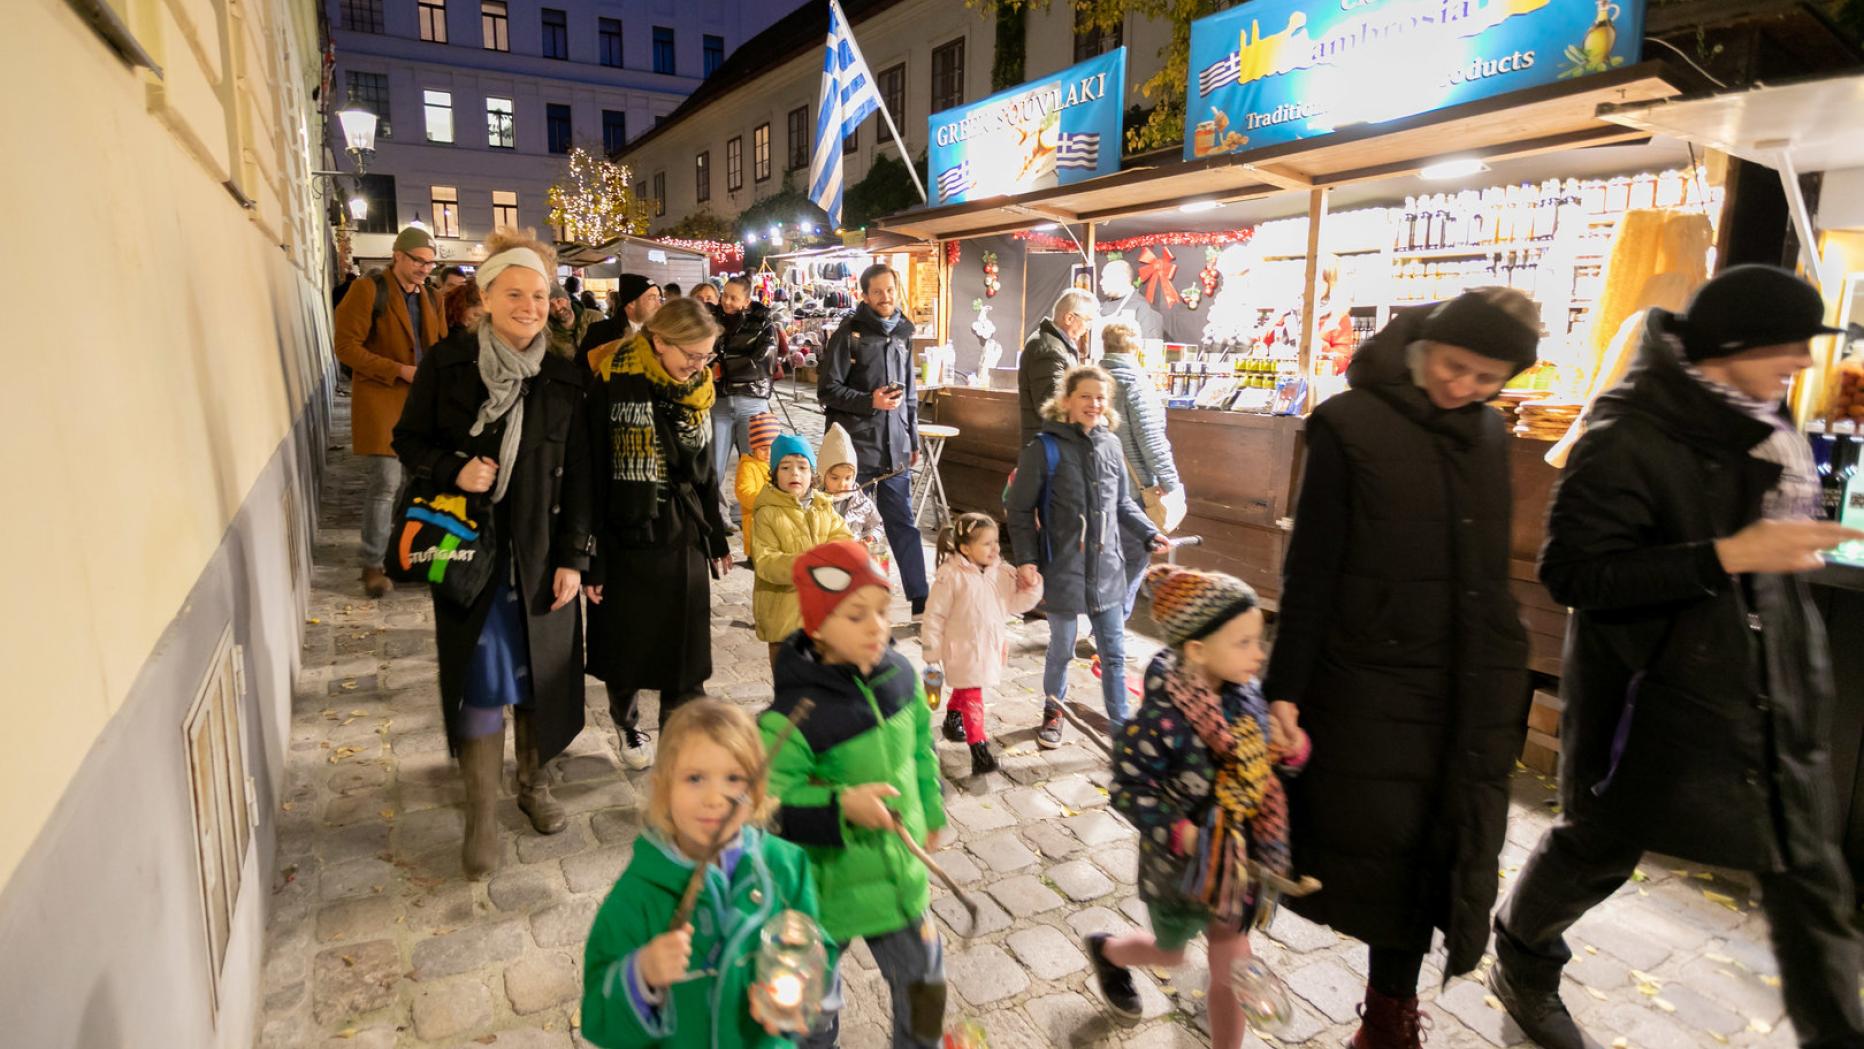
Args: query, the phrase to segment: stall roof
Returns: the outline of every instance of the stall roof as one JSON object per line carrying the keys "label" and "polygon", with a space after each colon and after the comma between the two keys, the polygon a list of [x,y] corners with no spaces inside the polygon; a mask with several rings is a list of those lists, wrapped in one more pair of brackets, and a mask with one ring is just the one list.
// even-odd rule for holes
{"label": "stall roof", "polygon": [[621,235],[602,245],[590,247],[568,247],[559,249],[559,263],[572,266],[587,266],[601,264],[617,254],[617,247],[625,243],[637,244],[651,249],[696,259],[708,258],[703,252],[682,248],[650,239],[628,235]]}
{"label": "stall roof", "polygon": [[930,239],[951,239],[1007,232],[1053,221],[1083,222],[1172,208],[1188,200],[1237,201],[1408,174],[1445,157],[1506,158],[1645,138],[1643,131],[1599,120],[1600,106],[1646,102],[1678,95],[1682,77],[1661,62],[1647,62],[1603,73],[1524,90],[1379,124],[1355,126],[1324,136],[1231,155],[1132,168],[1095,179],[1017,196],[904,212],[879,221],[877,231]]}
{"label": "stall roof", "polygon": [[1796,171],[1807,172],[1864,167],[1864,74],[1852,74],[1682,98],[1609,104],[1601,108],[1601,118],[1639,131],[1673,136],[1767,166],[1778,167],[1784,154]]}

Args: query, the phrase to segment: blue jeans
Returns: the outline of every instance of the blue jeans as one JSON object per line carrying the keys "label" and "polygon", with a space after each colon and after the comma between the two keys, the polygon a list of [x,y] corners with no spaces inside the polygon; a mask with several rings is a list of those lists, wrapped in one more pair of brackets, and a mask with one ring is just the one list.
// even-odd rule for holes
{"label": "blue jeans", "polygon": [[755,415],[769,411],[769,400],[742,396],[721,396],[715,403],[711,411],[713,465],[722,490],[729,491],[732,485],[726,473],[734,447],[741,456],[749,453],[749,421]]}
{"label": "blue jeans", "polygon": [[[864,937],[878,969],[888,985],[892,1004],[892,1049],[935,1049],[938,1040],[922,1041],[913,1036],[909,1004],[914,985],[925,983],[944,984],[942,944],[931,915],[927,913],[919,923],[883,935]],[[797,1041],[804,1049],[833,1049],[838,1040],[843,983],[831,972],[837,987],[823,1002],[824,1014],[816,1029]]]}
{"label": "blue jeans", "polygon": [[[913,521],[910,473],[903,472],[876,485],[873,490],[873,498],[884,522],[889,546],[899,570],[906,597],[913,603],[924,603],[929,592],[920,533]],[[861,483],[867,483],[879,470],[858,478]]]}
{"label": "blue jeans", "polygon": [[399,459],[392,455],[358,456],[363,461],[366,471],[366,484],[363,505],[360,556],[362,567],[383,567],[391,536],[394,513],[402,481],[402,468]]}
{"label": "blue jeans", "polygon": [[[1103,699],[1113,735],[1117,735],[1128,716],[1124,645],[1124,619],[1122,607],[1113,607],[1087,614],[1099,654]],[[1079,619],[1078,614],[1048,613],[1050,631],[1043,678],[1045,694],[1059,701],[1066,698],[1068,666],[1073,657]]]}

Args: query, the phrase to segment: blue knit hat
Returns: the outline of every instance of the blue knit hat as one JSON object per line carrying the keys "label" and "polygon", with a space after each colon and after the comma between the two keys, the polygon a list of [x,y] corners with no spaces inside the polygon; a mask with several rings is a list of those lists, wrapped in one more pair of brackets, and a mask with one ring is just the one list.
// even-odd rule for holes
{"label": "blue knit hat", "polygon": [[777,436],[771,446],[769,460],[773,475],[784,458],[790,456],[801,456],[809,463],[812,473],[815,469],[816,463],[815,454],[803,439],[793,434],[786,433]]}

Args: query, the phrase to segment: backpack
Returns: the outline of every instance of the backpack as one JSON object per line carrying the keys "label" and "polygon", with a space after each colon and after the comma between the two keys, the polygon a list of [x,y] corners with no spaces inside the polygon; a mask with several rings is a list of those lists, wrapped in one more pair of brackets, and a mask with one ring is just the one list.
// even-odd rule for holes
{"label": "backpack", "polygon": [[[1052,500],[1051,481],[1058,467],[1060,454],[1059,444],[1054,435],[1039,431],[1035,438],[1044,446],[1044,471],[1041,492],[1038,500],[1037,515],[1037,529],[1043,546],[1042,559],[1044,564],[1052,560],[1052,545],[1048,525],[1051,515]],[[1006,504],[1010,487],[1014,484],[1017,474],[1013,469],[1004,490],[1003,500]]]}
{"label": "backpack", "polygon": [[[375,284],[375,296],[373,301],[369,337],[373,337],[376,325],[387,312],[390,292],[387,273],[383,270],[378,270],[364,277]],[[425,302],[434,292],[423,283],[419,293]]]}

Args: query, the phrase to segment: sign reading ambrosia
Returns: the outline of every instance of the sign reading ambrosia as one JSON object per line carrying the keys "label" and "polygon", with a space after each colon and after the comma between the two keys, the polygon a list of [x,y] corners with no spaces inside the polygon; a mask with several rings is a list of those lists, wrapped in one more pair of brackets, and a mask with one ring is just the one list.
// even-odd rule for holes
{"label": "sign reading ambrosia", "polygon": [[1192,23],[1184,145],[1186,159],[1232,153],[1324,134],[1352,124],[1386,121],[1531,86],[1603,71],[1638,60],[1645,0],[1255,0]]}
{"label": "sign reading ambrosia", "polygon": [[933,114],[930,118],[930,167],[936,194],[935,204],[950,204],[1046,188],[1118,171],[1122,149],[1121,112],[1124,94],[1126,50],[1122,47],[1034,82],[990,96],[978,102]]}

